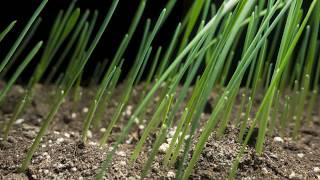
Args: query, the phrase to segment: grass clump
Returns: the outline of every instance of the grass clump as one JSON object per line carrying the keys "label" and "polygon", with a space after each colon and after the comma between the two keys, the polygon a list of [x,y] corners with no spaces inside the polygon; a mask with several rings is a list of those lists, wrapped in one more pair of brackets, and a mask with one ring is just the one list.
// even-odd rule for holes
{"label": "grass clump", "polygon": [[[318,98],[320,71],[318,48],[320,13],[320,1],[313,0],[305,14],[302,7],[303,0],[274,0],[265,2],[261,0],[227,0],[219,8],[210,0],[194,1],[186,15],[176,27],[167,46],[155,46],[154,42],[176,3],[169,0],[156,21],[148,18],[144,23],[142,18],[149,1],[141,0],[133,17],[127,33],[125,33],[111,61],[100,61],[89,84],[96,90],[82,125],[81,142],[87,143],[89,130],[106,127],[99,141],[101,147],[107,144],[114,129],[133,96],[135,87],[144,82],[137,105],[113,143],[96,175],[96,179],[103,179],[118,148],[136,124],[141,124],[146,116],[148,107],[154,107],[150,120],[146,120],[146,126],[130,157],[131,165],[137,160],[149,138],[155,134],[148,158],[142,168],[141,179],[146,178],[153,162],[159,152],[159,148],[165,141],[170,129],[176,128],[163,159],[163,165],[167,167],[176,166],[176,179],[188,179],[201,155],[207,141],[213,132],[217,132],[217,138],[221,138],[230,124],[240,129],[237,140],[242,147],[231,168],[229,179],[235,179],[238,166],[254,130],[258,129],[257,141],[255,147],[257,154],[262,155],[266,138],[279,131],[280,135],[291,134],[294,139],[299,138],[300,129],[304,123],[311,124],[311,118]],[[92,13],[88,10],[83,13],[76,5],[76,1],[72,1],[66,11],[61,10],[56,17],[39,61],[28,83],[27,88],[16,107],[10,120],[1,129],[6,140],[13,124],[30,104],[34,96],[36,84],[43,81],[46,85],[56,82],[56,93],[52,99],[51,107],[20,168],[21,171],[25,171],[58,110],[70,92],[76,105],[81,99],[81,83],[86,65],[100,40],[117,8],[119,0],[113,0],[100,28],[95,32],[99,11]],[[17,69],[0,93],[0,103],[4,101],[8,93],[17,79],[42,47],[43,41],[38,42],[18,67],[14,67],[16,59],[29,43],[41,20],[39,16],[47,1],[43,0],[0,65],[0,72],[3,78],[11,68]],[[117,90],[126,61],[125,57],[139,24],[144,24],[144,30],[132,65],[125,77],[119,100],[111,117],[107,122],[104,117],[105,110]],[[208,120],[203,122],[201,117],[213,91],[219,94]],[[0,43],[14,26],[15,20],[0,33]],[[230,117],[238,100],[240,105],[234,119]],[[67,65],[64,72],[59,75],[59,70],[66,61]],[[156,95],[158,99],[155,105],[151,105]],[[261,102],[256,101],[263,94]],[[293,124],[292,133],[288,127]],[[294,51],[300,46],[296,56]]]}

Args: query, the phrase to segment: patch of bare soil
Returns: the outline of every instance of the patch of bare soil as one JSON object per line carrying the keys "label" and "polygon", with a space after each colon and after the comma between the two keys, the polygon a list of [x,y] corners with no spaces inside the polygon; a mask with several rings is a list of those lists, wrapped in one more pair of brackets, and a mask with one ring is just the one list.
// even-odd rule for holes
{"label": "patch of bare soil", "polygon": [[[68,97],[63,104],[36,152],[26,173],[18,173],[17,170],[39,129],[42,120],[48,112],[52,88],[39,86],[35,98],[30,106],[14,126],[7,141],[0,138],[0,179],[93,179],[96,173],[115,139],[130,116],[130,112],[139,101],[138,93],[139,87],[133,93],[133,97],[113,132],[106,146],[100,147],[98,143],[104,128],[93,130],[89,136],[89,142],[85,145],[81,143],[80,138],[82,123],[94,92],[89,89],[84,89],[81,101],[75,105]],[[239,166],[236,179],[320,179],[320,132],[319,115],[315,114],[312,126],[303,126],[299,140],[295,141],[288,137],[281,138],[277,136],[267,138],[264,152],[260,157],[255,153],[254,144],[247,146],[245,154]],[[205,147],[190,179],[226,179],[233,161],[237,155],[241,145],[237,142],[239,129],[228,125],[225,135],[218,139],[214,131],[205,146]],[[106,175],[105,179],[139,179],[143,166],[147,159],[154,137],[149,138],[145,147],[136,162],[130,162],[130,157],[135,145],[140,137],[147,122],[145,124],[135,125],[128,138],[119,148]],[[160,152],[153,163],[147,179],[175,179],[175,167],[166,168],[162,165],[164,154]],[[15,86],[9,96],[0,109],[0,125],[11,117],[16,103],[23,92],[23,87]],[[106,109],[104,120],[107,124],[117,104],[120,95],[116,93]],[[152,107],[145,116],[147,120],[152,116]],[[203,114],[201,122],[205,122],[210,114]],[[196,138],[193,143],[193,148],[196,142]],[[156,104],[157,98],[155,99],[153,104]],[[206,111],[211,111],[209,106]],[[212,99],[216,99],[214,93]],[[237,112],[235,107],[234,114]]]}

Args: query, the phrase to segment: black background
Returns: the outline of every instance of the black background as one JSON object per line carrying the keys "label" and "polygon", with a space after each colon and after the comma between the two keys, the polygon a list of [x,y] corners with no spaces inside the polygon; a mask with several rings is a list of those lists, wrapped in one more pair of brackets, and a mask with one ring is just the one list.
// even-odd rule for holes
{"label": "black background", "polygon": [[[120,0],[119,4],[103,37],[98,46],[95,50],[90,62],[85,69],[85,79],[89,79],[95,66],[97,61],[101,61],[107,58],[111,59],[115,53],[125,33],[127,33],[128,29],[134,14],[141,0]],[[11,21],[16,20],[18,21],[12,32],[10,32],[0,45],[0,57],[3,58],[6,54],[25,25],[41,2],[41,0],[12,0],[8,1],[2,2],[0,8],[0,29],[4,29]],[[153,23],[155,22],[168,0],[148,0],[143,17],[125,55],[126,61],[124,68],[125,72],[129,69],[136,54],[142,35],[145,22],[147,18],[151,18]],[[30,49],[40,40],[46,41],[54,20],[60,9],[66,10],[71,1],[61,0],[49,0],[45,8],[41,13],[42,21],[28,48]],[[174,31],[178,23],[182,19],[185,12],[190,3],[186,0],[178,0],[172,12],[153,43],[153,47],[164,46],[165,48],[171,38]],[[88,8],[91,12],[91,16],[96,8],[99,12],[99,17],[96,27],[99,27],[112,2],[111,0],[78,0],[76,7],[80,7],[82,13]],[[23,75],[25,77],[30,75],[38,60],[34,60]],[[28,80],[28,78],[23,78],[22,81]],[[26,54],[22,54],[22,59]],[[153,53],[155,53],[155,48],[154,49]],[[27,48],[25,52],[28,52]]]}

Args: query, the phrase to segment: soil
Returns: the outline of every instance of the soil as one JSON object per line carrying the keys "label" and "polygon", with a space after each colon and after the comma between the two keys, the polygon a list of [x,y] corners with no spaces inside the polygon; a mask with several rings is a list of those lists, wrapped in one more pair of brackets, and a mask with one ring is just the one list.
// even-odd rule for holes
{"label": "soil", "polygon": [[[139,101],[140,86],[134,90],[133,95],[125,112],[114,129],[107,145],[100,147],[98,142],[104,128],[93,130],[89,135],[89,141],[85,146],[80,140],[81,129],[83,120],[87,113],[87,109],[94,94],[94,89],[82,89],[82,97],[80,102],[74,105],[69,96],[62,105],[48,131],[42,140],[39,148],[34,155],[31,163],[26,173],[18,173],[17,169],[21,163],[37,132],[50,107],[50,100],[54,92],[54,88],[38,85],[34,99],[23,115],[12,128],[8,141],[0,140],[0,179],[15,179],[19,180],[30,179],[93,179],[111,145],[122,130],[123,126],[130,116],[131,112]],[[288,136],[280,137],[277,133],[272,137],[268,137],[265,144],[265,149],[262,155],[257,155],[252,144],[247,146],[245,154],[240,163],[236,179],[320,179],[320,133],[319,114],[313,114],[313,124],[302,126],[300,138],[295,141]],[[238,153],[241,145],[237,142],[239,129],[229,124],[223,137],[217,138],[214,131],[207,142],[199,160],[195,167],[190,179],[226,179],[230,170],[231,165]],[[139,179],[144,163],[147,159],[154,137],[150,137],[136,162],[130,163],[130,157],[135,145],[139,139],[147,122],[135,125],[125,143],[121,144],[116,152],[111,166],[108,170],[105,179]],[[11,118],[15,105],[25,90],[19,85],[13,87],[5,102],[1,105],[0,114],[0,124]],[[159,152],[146,179],[175,179],[175,167],[170,168],[162,166],[164,153]],[[118,90],[106,109],[104,122],[108,122],[117,104],[120,95]],[[202,124],[209,118],[211,109],[210,104],[214,104],[217,94],[213,93],[205,112],[201,117]],[[150,107],[144,119],[149,119],[155,107]],[[232,114],[231,118],[235,118],[240,101],[237,102]],[[152,104],[156,104],[157,98],[155,98]],[[172,133],[168,133],[168,140]],[[196,137],[193,142],[196,143]],[[121,86],[117,88],[121,90]]]}

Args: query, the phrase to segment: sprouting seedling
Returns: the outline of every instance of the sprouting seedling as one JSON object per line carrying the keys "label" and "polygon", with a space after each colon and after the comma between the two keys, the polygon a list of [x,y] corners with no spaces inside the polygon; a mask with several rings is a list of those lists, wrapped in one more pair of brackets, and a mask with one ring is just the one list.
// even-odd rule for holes
{"label": "sprouting seedling", "polygon": [[86,142],[87,138],[87,133],[89,129],[92,119],[93,118],[97,108],[98,103],[99,104],[102,97],[112,77],[115,73],[115,71],[119,73],[120,69],[116,67],[115,67],[113,71],[109,74],[106,74],[100,85],[95,97],[91,104],[86,118],[84,124],[83,128],[82,137],[83,142]]}
{"label": "sprouting seedling", "polygon": [[[272,87],[273,87],[278,83],[281,76],[281,71],[283,71],[286,66],[293,51],[304,29],[305,28],[309,18],[318,0],[314,0],[310,6],[308,11],[304,19],[303,20],[299,29],[295,35],[285,56],[280,65],[278,73],[276,75],[271,83],[270,87],[267,92],[265,97],[270,97],[272,91]],[[246,145],[250,137],[257,122],[256,118],[252,124],[250,128],[246,138],[244,142],[236,159],[231,168],[231,171],[229,175],[229,179],[233,179],[235,177],[237,168],[239,164],[239,162],[243,155],[245,149],[245,145]],[[267,98],[264,98],[264,99],[260,107],[256,116],[257,116],[262,112],[261,110],[267,103]],[[281,10],[286,10],[288,7],[292,2],[288,2],[288,4]]]}
{"label": "sprouting seedling", "polygon": [[42,2],[36,10],[34,14],[32,16],[23,30],[19,35],[17,39],[8,53],[2,62],[1,61],[0,68],[0,73],[1,73],[7,64],[10,60],[13,55],[27,33],[32,25],[39,15],[42,10],[43,10],[45,6],[48,1],[49,0],[43,0]]}
{"label": "sprouting seedling", "polygon": [[[288,7],[288,4],[283,8],[263,35],[261,38],[260,36],[265,29],[272,16],[275,12],[277,4],[271,9],[271,10],[264,20],[264,21],[257,33],[256,36],[249,47],[246,54],[243,57],[244,60],[240,61],[240,63],[237,68],[226,89],[230,89],[235,88],[235,86],[243,74],[250,63],[254,55],[253,51],[256,51],[262,46],[265,39],[270,33],[279,20],[284,14],[284,13]],[[217,122],[216,118],[224,103],[223,99],[222,99],[218,101],[218,102],[215,109],[210,118],[207,125],[203,131],[195,148],[195,150],[184,174],[183,177],[186,178],[190,175],[191,171],[200,155],[200,154],[205,143],[211,133]]]}
{"label": "sprouting seedling", "polygon": [[0,43],[12,29],[15,25],[17,21],[15,20],[16,21],[12,21],[0,34]]}
{"label": "sprouting seedling", "polygon": [[[5,87],[0,93],[0,103],[8,92],[12,87],[14,83],[20,75],[22,72],[31,61],[37,53],[42,45],[43,43],[41,40],[31,51],[26,57],[23,61],[19,66],[14,74],[11,78],[8,83]],[[9,132],[10,129],[13,123],[13,119],[10,119],[10,120],[7,124],[4,130],[4,139],[7,139]]]}
{"label": "sprouting seedling", "polygon": [[0,75],[1,78],[5,77],[8,72],[11,68],[16,62],[16,61],[21,54],[29,44],[29,43],[36,32],[38,28],[41,23],[42,19],[43,18],[39,17],[29,31],[29,32],[24,39],[22,43],[18,48],[12,58],[11,61],[9,61],[5,68]]}
{"label": "sprouting seedling", "polygon": [[45,81],[46,85],[47,84],[52,81],[53,77],[54,76],[61,65],[63,61],[67,55],[70,51],[72,47],[76,41],[78,36],[79,36],[82,29],[90,13],[90,12],[88,9],[82,16],[78,24],[75,29],[74,33],[72,35],[71,39],[66,46],[66,47],[59,58],[58,59],[56,63],[57,64],[54,64]]}
{"label": "sprouting seedling", "polygon": [[83,69],[86,63],[89,59],[95,48],[102,36],[106,28],[109,23],[114,12],[118,4],[119,0],[114,0],[100,28],[91,44],[88,49],[83,56],[79,59],[80,63],[78,63],[77,70],[73,72],[73,78],[66,82],[63,89],[58,94],[56,102],[53,105],[51,110],[45,120],[44,120],[39,132],[36,137],[32,145],[28,151],[25,159],[24,159],[20,168],[20,171],[25,171],[28,166],[33,155],[40,143],[41,139],[44,135],[49,125],[61,104],[63,100],[66,95],[70,90]]}
{"label": "sprouting seedling", "polygon": [[116,110],[116,112],[112,118],[111,122],[100,141],[100,145],[104,145],[109,136],[114,125],[118,119],[123,109],[127,102],[132,89],[132,86],[135,80],[142,65],[149,50],[150,46],[156,35],[159,30],[160,27],[163,22],[163,19],[166,11],[164,10],[163,10],[157,21],[149,35],[144,37],[146,40],[145,44],[141,45],[138,53],[136,59],[135,64],[134,64],[132,69],[129,73],[129,78],[126,82],[126,87],[123,94],[122,93],[122,98]]}
{"label": "sprouting seedling", "polygon": [[160,105],[157,109],[144,131],[139,141],[136,146],[130,159],[131,161],[132,162],[136,160],[138,156],[142,149],[143,145],[147,139],[150,133],[155,130],[163,119],[163,118],[160,117],[165,117],[165,115],[164,111],[169,102],[169,96],[167,95],[164,99],[160,104]]}
{"label": "sprouting seedling", "polygon": [[[180,64],[183,59],[187,54],[200,40],[206,33],[213,29],[218,25],[219,19],[221,17],[213,17],[207,24],[190,42],[184,49],[175,59],[172,63],[166,70],[163,74],[154,85],[145,98],[139,105],[136,110],[128,121],[126,126],[124,127],[123,131],[113,146],[112,151],[108,153],[106,158],[103,162],[101,166],[101,168],[97,176],[97,179],[101,179],[104,175],[107,168],[118,146],[124,139],[126,137],[134,122],[135,117],[140,114],[145,106],[149,100],[154,94],[157,89],[159,88],[163,81],[167,79],[171,72]],[[223,14],[224,14],[230,10],[235,5],[237,1],[231,1],[221,10]]]}

